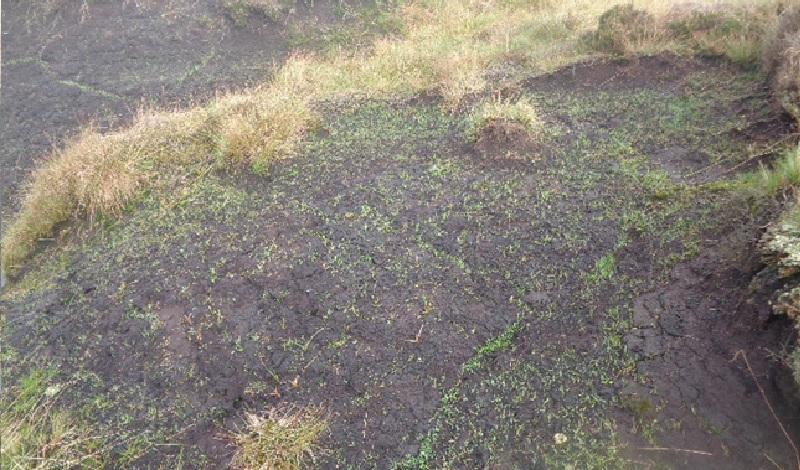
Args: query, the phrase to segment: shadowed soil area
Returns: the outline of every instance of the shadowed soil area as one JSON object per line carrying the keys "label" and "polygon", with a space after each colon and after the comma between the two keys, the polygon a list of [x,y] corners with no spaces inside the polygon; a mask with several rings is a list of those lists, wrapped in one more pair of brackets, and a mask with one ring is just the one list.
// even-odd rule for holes
{"label": "shadowed soil area", "polygon": [[793,333],[767,315],[768,279],[749,287],[760,264],[746,255],[775,203],[736,191],[728,181],[764,143],[779,139],[784,126],[768,109],[759,77],[715,59],[662,57],[579,64],[507,89],[508,98],[528,97],[540,112],[544,128],[521,147],[513,136],[519,130],[495,122],[473,143],[464,114],[444,112],[435,97],[419,96],[409,100],[319,103],[325,122],[294,159],[275,163],[263,176],[213,174],[164,194],[150,194],[119,220],[106,220],[82,246],[43,250],[22,282],[3,294],[6,373],[12,380],[34,366],[53,366],[70,389],[68,403],[83,410],[110,435],[127,435],[115,448],[115,465],[134,468],[226,468],[233,451],[224,435],[241,424],[242,413],[281,403],[322,404],[332,413],[319,468],[751,468],[793,467],[796,455],[775,417],[794,439],[798,424],[771,378],[789,374],[776,359]]}

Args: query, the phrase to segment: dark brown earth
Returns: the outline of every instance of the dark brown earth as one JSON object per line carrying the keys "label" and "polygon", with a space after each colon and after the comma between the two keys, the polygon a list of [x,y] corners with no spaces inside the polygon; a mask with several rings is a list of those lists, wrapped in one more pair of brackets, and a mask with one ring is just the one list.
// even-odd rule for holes
{"label": "dark brown earth", "polygon": [[219,90],[258,82],[268,77],[276,62],[282,61],[288,51],[284,28],[274,23],[259,20],[237,29],[218,7],[216,0],[184,1],[179,0],[90,2],[51,0],[8,0],[2,3],[2,98],[0,104],[0,168],[0,195],[4,201],[26,176],[34,161],[81,127],[94,122],[101,130],[126,122],[140,106],[155,105],[168,107],[200,101]]}
{"label": "dark brown earth", "polygon": [[[67,250],[51,284],[25,295],[6,294],[0,303],[8,318],[2,341],[17,357],[6,369],[11,379],[42,363],[59,368],[60,379],[75,385],[69,403],[93,410],[90,418],[116,432],[136,436],[115,447],[113,468],[225,468],[233,451],[221,435],[240,424],[241,413],[280,403],[325,404],[331,411],[331,430],[323,442],[333,452],[318,463],[321,468],[648,468],[744,469],[797,467],[795,452],[777,422],[797,441],[800,425],[791,406],[789,373],[780,360],[795,335],[782,319],[771,317],[767,303],[775,281],[753,252],[754,242],[781,203],[719,190],[665,190],[663,179],[690,187],[730,177],[739,159],[714,161],[713,154],[748,155],[751,145],[776,141],[788,128],[765,104],[767,97],[758,79],[718,59],[658,57],[626,61],[586,63],[530,80],[508,93],[533,96],[551,133],[520,147],[515,127],[492,126],[475,145],[465,141],[463,117],[448,115],[428,96],[401,103],[321,103],[326,125],[297,159],[275,165],[265,176],[219,174],[164,196],[145,196],[135,212],[97,232],[89,245]],[[3,3],[3,161],[18,172],[2,172],[5,198],[36,155],[86,121],[121,123],[143,100],[162,104],[184,102],[263,77],[288,49],[267,21],[236,30],[207,2],[192,10],[178,3],[94,3],[86,16],[73,6],[33,19],[25,2]],[[622,457],[601,460],[613,431]],[[507,334],[511,345],[479,354],[480,348]],[[615,263],[608,276],[597,266],[608,253]],[[558,433],[570,439],[564,447],[553,443]],[[634,169],[619,162],[641,155]],[[31,264],[47,266],[47,251]]]}
{"label": "dark brown earth", "polygon": [[2,97],[0,111],[0,202],[8,202],[10,195],[26,177],[35,160],[80,128],[92,124],[102,131],[123,124],[142,106],[173,107],[200,103],[216,93],[262,82],[283,61],[291,49],[289,45],[313,36],[319,29],[342,23],[365,3],[357,1],[337,6],[336,2],[295,2],[291,10],[273,20],[254,13],[248,21],[234,22],[222,7],[221,0],[122,0],[118,1],[6,0],[2,5]]}
{"label": "dark brown earth", "polygon": [[[795,468],[796,462],[789,450],[787,437],[780,434],[780,424],[786,427],[790,437],[796,440],[798,428],[794,383],[791,374],[783,362],[794,336],[786,319],[771,316],[768,300],[777,285],[758,278],[751,282],[761,269],[767,269],[761,276],[769,276],[769,270],[754,259],[720,250],[720,245],[731,246],[730,232],[714,236],[703,255],[672,270],[669,283],[635,300],[634,328],[625,339],[626,345],[639,359],[637,369],[651,379],[645,385],[629,385],[622,392],[629,408],[643,407],[640,414],[656,416],[672,429],[656,433],[658,446],[651,445],[640,435],[632,435],[641,429],[640,417],[626,419],[630,458],[643,468],[775,468],[769,459],[780,462],[781,468]],[[752,253],[754,245],[737,240],[742,249]],[[758,236],[758,230],[751,230],[751,236]],[[769,409],[770,404],[775,410],[775,416]],[[765,427],[774,430],[765,434]]]}

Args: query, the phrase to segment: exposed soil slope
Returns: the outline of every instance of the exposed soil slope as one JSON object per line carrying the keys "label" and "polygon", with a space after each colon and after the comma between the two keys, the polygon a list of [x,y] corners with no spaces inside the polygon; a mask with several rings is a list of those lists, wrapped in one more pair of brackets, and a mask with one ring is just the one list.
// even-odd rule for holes
{"label": "exposed soil slope", "polygon": [[[731,361],[743,349],[781,420],[794,432],[795,423],[766,377],[770,355],[788,334],[777,322],[766,323],[761,297],[751,297],[747,287],[757,266],[741,256],[756,233],[765,201],[735,195],[725,184],[701,185],[726,179],[739,161],[776,136],[782,126],[765,106],[759,78],[715,60],[663,56],[632,61],[583,64],[528,81],[507,95],[529,97],[540,110],[545,130],[521,148],[496,126],[474,144],[467,140],[465,115],[444,113],[434,98],[422,97],[399,102],[321,103],[326,123],[295,160],[276,163],[265,176],[213,175],[164,195],[147,195],[132,214],[108,223],[83,246],[40,255],[22,286],[5,293],[0,306],[8,312],[3,334],[10,381],[35,365],[57,366],[62,381],[71,384],[70,403],[84,408],[111,435],[133,436],[117,445],[115,465],[139,468],[177,466],[224,468],[233,451],[219,435],[238,424],[242,412],[283,402],[324,404],[333,412],[323,468],[427,468],[743,468],[792,467],[795,456],[741,359]],[[50,278],[27,294],[21,287]]]}

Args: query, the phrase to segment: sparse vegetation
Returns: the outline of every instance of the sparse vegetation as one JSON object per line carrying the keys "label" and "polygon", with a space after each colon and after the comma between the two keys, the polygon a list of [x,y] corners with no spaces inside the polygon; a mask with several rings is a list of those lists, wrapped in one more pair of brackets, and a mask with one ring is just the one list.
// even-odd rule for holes
{"label": "sparse vegetation", "polygon": [[232,460],[232,467],[243,470],[295,470],[303,468],[312,463],[320,456],[324,454],[324,450],[318,446],[318,440],[327,429],[327,413],[322,407],[297,408],[284,406],[272,409],[263,414],[246,413],[244,418],[245,429],[230,435],[236,446],[236,452]]}
{"label": "sparse vegetation", "polygon": [[287,14],[292,3],[281,2],[281,0],[220,0],[220,6],[237,27],[243,27],[247,25],[255,15],[260,15],[274,22],[280,23]]}
{"label": "sparse vegetation", "polygon": [[586,275],[589,282],[596,282],[610,279],[614,276],[616,269],[614,255],[613,253],[608,253],[596,261],[594,270]]}
{"label": "sparse vegetation", "polygon": [[504,330],[501,334],[493,338],[476,350],[474,356],[463,366],[463,370],[467,372],[474,371],[480,367],[485,359],[494,354],[508,349],[512,347],[514,338],[522,328],[521,322],[517,321]]}
{"label": "sparse vegetation", "polygon": [[[118,224],[112,222],[81,253],[82,268],[64,260],[58,291],[29,310],[48,313],[47,325],[35,318],[15,343],[65,346],[65,375],[103,353],[101,360],[140,367],[143,380],[86,387],[98,402],[116,400],[107,413],[122,429],[155,429],[159,436],[131,438],[109,465],[130,466],[151,451],[164,469],[184,460],[184,451],[201,463],[205,451],[177,438],[189,419],[215,429],[238,403],[281,403],[263,413],[244,413],[243,427],[227,435],[235,449],[231,465],[241,469],[301,469],[323,456],[344,467],[355,461],[386,468],[474,468],[518,462],[550,468],[621,468],[616,428],[606,412],[613,405],[640,417],[658,412],[649,399],[620,401],[615,393],[638,372],[628,348],[633,299],[666,277],[665,264],[696,252],[717,197],[690,177],[715,165],[733,169],[748,143],[723,136],[750,123],[754,112],[732,97],[747,96],[756,80],[737,76],[727,66],[697,73],[698,61],[665,56],[690,72],[666,86],[609,86],[605,78],[583,89],[559,89],[586,65],[518,85],[515,80],[597,53],[628,55],[661,51],[725,54],[732,61],[750,64],[773,17],[772,2],[721,10],[663,8],[656,0],[623,6],[613,2],[472,1],[428,0],[397,8],[400,26],[368,47],[292,55],[268,83],[247,91],[218,97],[204,106],[176,112],[142,111],[129,128],[105,135],[88,128],[50,156],[32,177],[19,215],[3,238],[3,266],[19,267],[56,225],[74,217],[106,222],[127,208],[136,208]],[[500,122],[517,124],[536,143],[511,162],[464,152],[465,140]],[[775,168],[752,179],[771,192],[800,181],[799,155],[790,153]],[[286,405],[327,395],[348,422],[332,418],[323,408]],[[257,2],[222,2],[235,22],[246,23]],[[319,444],[332,419],[337,421],[336,449],[322,449]],[[258,174],[240,185],[234,170],[243,168]],[[80,334],[64,340],[50,329],[69,327]],[[648,344],[650,357],[659,355],[659,345]],[[419,93],[419,102],[395,99]]]}

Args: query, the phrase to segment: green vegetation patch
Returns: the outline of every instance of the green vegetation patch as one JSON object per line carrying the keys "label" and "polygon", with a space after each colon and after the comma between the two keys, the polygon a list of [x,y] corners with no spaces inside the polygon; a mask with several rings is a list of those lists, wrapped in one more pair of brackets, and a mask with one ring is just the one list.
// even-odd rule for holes
{"label": "green vegetation patch", "polygon": [[93,468],[103,468],[105,436],[97,433],[81,415],[59,404],[60,395],[69,393],[70,384],[57,382],[53,371],[46,369],[34,369],[10,384],[5,382],[0,399],[0,423],[2,452],[0,452],[0,465],[5,469],[20,469]]}

